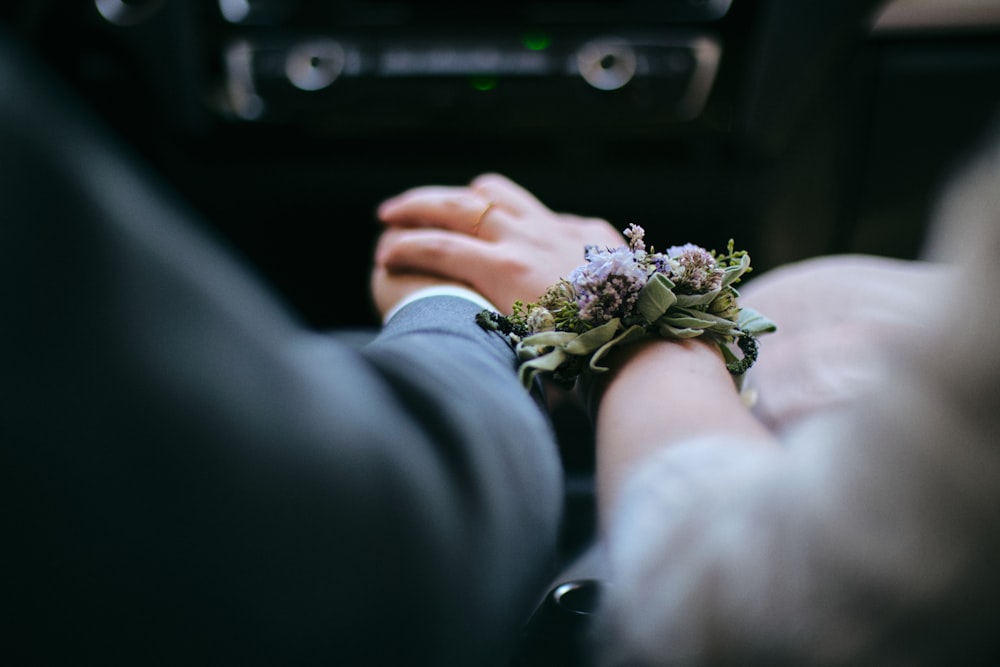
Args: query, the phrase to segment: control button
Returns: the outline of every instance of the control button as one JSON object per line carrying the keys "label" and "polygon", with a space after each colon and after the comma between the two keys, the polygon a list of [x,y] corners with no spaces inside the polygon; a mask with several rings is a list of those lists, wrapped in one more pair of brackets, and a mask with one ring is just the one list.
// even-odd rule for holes
{"label": "control button", "polygon": [[346,57],[343,47],[335,40],[325,39],[301,43],[290,50],[285,60],[285,72],[288,79],[294,86],[305,91],[316,91],[331,85],[340,75],[344,68]]}
{"label": "control button", "polygon": [[576,53],[576,63],[578,71],[587,83],[600,90],[615,90],[624,86],[634,77],[637,67],[637,57],[635,52],[625,41],[606,39],[593,41],[583,45]]}

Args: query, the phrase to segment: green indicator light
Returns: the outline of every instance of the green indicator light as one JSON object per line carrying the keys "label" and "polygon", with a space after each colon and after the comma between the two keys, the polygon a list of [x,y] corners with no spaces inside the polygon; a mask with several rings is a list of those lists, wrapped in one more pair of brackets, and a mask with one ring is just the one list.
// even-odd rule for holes
{"label": "green indicator light", "polygon": [[481,91],[488,91],[494,89],[498,84],[498,78],[494,76],[477,76],[471,78],[471,84],[474,89]]}
{"label": "green indicator light", "polygon": [[529,32],[522,35],[522,44],[528,49],[534,51],[540,51],[549,47],[551,43],[550,36],[542,32]]}

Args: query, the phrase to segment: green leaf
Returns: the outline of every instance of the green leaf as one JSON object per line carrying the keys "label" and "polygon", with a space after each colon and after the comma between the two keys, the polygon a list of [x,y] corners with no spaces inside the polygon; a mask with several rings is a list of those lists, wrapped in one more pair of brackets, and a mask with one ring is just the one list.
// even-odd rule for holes
{"label": "green leaf", "polygon": [[716,325],[721,325],[729,327],[733,327],[736,326],[736,322],[720,316],[705,311],[677,308],[676,311],[685,315],[709,322]]}
{"label": "green leaf", "polygon": [[645,328],[639,325],[632,325],[626,329],[620,334],[614,338],[608,341],[594,353],[590,360],[589,366],[592,371],[599,372],[607,371],[608,367],[599,366],[598,363],[614,346],[634,342],[647,336]]}
{"label": "green leaf", "polygon": [[777,330],[777,325],[772,321],[754,309],[748,308],[742,308],[739,315],[738,324],[740,329],[749,333],[756,335],[773,332]]}
{"label": "green leaf", "polygon": [[661,273],[654,273],[640,292],[636,306],[639,313],[650,323],[654,322],[662,316],[677,300],[677,296],[673,293],[674,283]]}
{"label": "green leaf", "polygon": [[583,356],[589,354],[599,348],[616,335],[620,325],[620,318],[613,318],[606,323],[585,332],[579,335],[573,340],[567,342],[564,347],[567,353],[579,356]]}
{"label": "green leaf", "polygon": [[704,329],[713,326],[716,322],[684,314],[680,315],[667,315],[661,318],[660,322],[667,324],[676,328],[691,328]]}
{"label": "green leaf", "polygon": [[665,338],[672,339],[682,339],[693,338],[702,335],[705,331],[704,329],[682,328],[673,327],[665,323],[657,323],[657,333]]}
{"label": "green leaf", "polygon": [[730,285],[739,279],[750,267],[750,259],[749,255],[743,255],[740,259],[740,264],[733,266],[727,267],[723,275],[722,282],[723,287]]}
{"label": "green leaf", "polygon": [[559,366],[567,360],[567,356],[563,349],[559,348],[554,348],[550,352],[527,361],[522,362],[518,369],[519,373],[519,378],[522,384],[526,389],[530,389],[535,378],[539,373],[555,371]]}
{"label": "green leaf", "polygon": [[676,305],[679,307],[704,306],[709,304],[716,299],[721,292],[721,288],[702,294],[685,294],[677,295]]}
{"label": "green leaf", "polygon": [[546,331],[533,334],[525,338],[521,342],[522,346],[546,347],[555,346],[564,346],[580,335],[572,332],[554,331]]}
{"label": "green leaf", "polygon": [[659,323],[678,329],[706,329],[725,336],[739,335],[739,330],[736,323],[728,319],[706,312],[681,308],[673,308]]}

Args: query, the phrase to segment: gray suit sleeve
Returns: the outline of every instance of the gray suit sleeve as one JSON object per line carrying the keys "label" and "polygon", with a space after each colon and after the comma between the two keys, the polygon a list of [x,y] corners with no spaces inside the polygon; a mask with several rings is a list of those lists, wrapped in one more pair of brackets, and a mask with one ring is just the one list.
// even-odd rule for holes
{"label": "gray suit sleeve", "polygon": [[253,275],[196,225],[190,212],[160,190],[67,100],[0,41],[0,216],[0,280],[6,317],[0,331],[2,405],[0,480],[5,506],[5,577],[1,596],[8,656],[38,664],[215,664],[460,665],[500,664],[547,576],[559,518],[561,476],[553,437],[544,414],[515,379],[513,352],[474,324],[475,305],[452,298],[429,299],[409,307],[372,343],[360,349],[303,327]]}

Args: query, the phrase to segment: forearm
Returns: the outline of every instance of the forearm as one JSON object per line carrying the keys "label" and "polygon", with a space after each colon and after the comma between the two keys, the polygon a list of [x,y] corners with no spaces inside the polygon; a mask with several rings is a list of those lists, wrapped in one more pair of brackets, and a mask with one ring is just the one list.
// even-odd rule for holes
{"label": "forearm", "polygon": [[617,498],[624,481],[635,466],[654,453],[674,443],[709,434],[731,434],[754,444],[775,442],[773,437],[750,413],[743,403],[719,351],[714,345],[693,339],[684,341],[656,341],[632,345],[617,351],[610,361],[613,370],[600,383],[596,426],[599,511],[602,517],[607,517]]}

